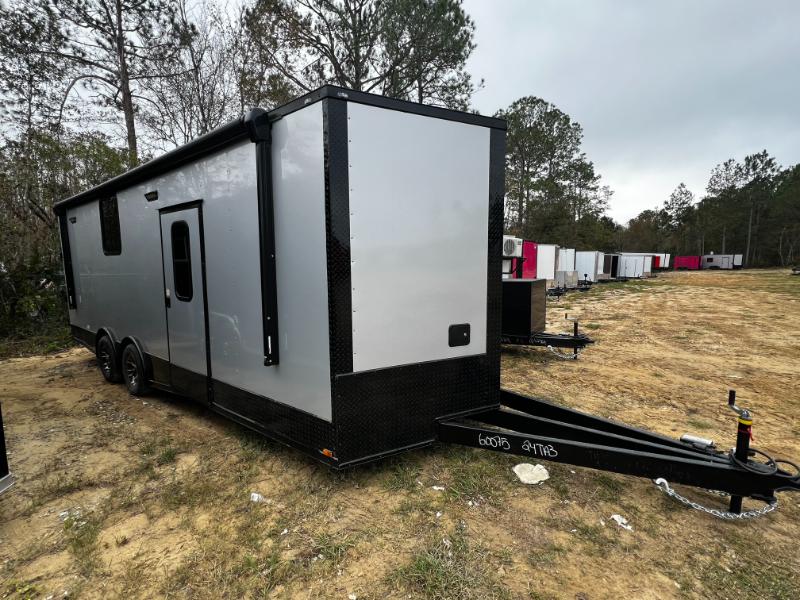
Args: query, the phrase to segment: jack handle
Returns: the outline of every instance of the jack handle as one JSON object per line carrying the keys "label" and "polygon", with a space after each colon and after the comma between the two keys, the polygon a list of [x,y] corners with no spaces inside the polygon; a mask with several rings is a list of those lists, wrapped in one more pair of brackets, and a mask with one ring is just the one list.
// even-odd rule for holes
{"label": "jack handle", "polygon": [[729,390],[728,405],[740,418],[747,420],[751,419],[752,416],[750,411],[747,409],[738,407],[736,404],[736,390]]}

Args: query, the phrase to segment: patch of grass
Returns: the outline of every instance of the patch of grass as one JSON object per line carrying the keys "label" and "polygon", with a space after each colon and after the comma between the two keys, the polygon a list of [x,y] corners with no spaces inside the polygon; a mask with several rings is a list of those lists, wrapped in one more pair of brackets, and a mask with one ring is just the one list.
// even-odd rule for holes
{"label": "patch of grass", "polygon": [[407,457],[403,457],[394,460],[387,470],[385,475],[382,479],[382,484],[385,489],[394,492],[403,490],[408,491],[415,491],[420,487],[417,483],[421,470],[418,464],[414,460]]}
{"label": "patch of grass", "polygon": [[[27,511],[28,515],[39,507],[56,498],[75,492],[91,485],[91,482],[84,480],[82,476],[78,474],[64,471],[47,474],[38,485],[34,486],[31,490],[32,499]],[[48,473],[49,469],[46,465],[44,471]]]}
{"label": "patch of grass", "polygon": [[193,472],[181,477],[174,473],[171,478],[162,486],[160,496],[163,507],[171,510],[184,506],[196,506],[210,503],[219,496],[219,490],[209,478],[207,474]]}
{"label": "patch of grass", "polygon": [[466,501],[471,500],[483,503],[496,504],[504,497],[510,478],[508,472],[512,460],[516,463],[517,459],[476,449],[453,448],[448,451],[448,457],[438,478],[445,483],[447,497],[453,500]]}
{"label": "patch of grass", "polygon": [[423,548],[413,555],[409,563],[393,571],[388,578],[391,585],[398,589],[406,589],[411,596],[438,599],[470,600],[474,598],[511,598],[510,592],[495,581],[481,552],[469,545],[465,526],[461,523],[447,535],[432,535]]}
{"label": "patch of grass", "polygon": [[598,323],[594,322],[589,322],[591,323],[581,323],[580,326],[581,328],[589,330],[596,330],[602,328],[602,325]]}
{"label": "patch of grass", "polygon": [[559,558],[561,556],[567,552],[564,548],[552,543],[548,543],[540,547],[535,548],[528,553],[528,560],[531,565],[538,567],[550,565],[556,562]]}
{"label": "patch of grass", "polygon": [[686,422],[688,426],[693,427],[691,428],[702,430],[706,430],[713,429],[714,425],[704,420],[696,418],[688,418]]}
{"label": "patch of grass", "polygon": [[11,598],[17,600],[32,600],[42,598],[44,595],[35,584],[30,582],[14,580],[5,582],[3,598]]}
{"label": "patch of grass", "polygon": [[593,474],[592,480],[597,483],[597,496],[601,501],[612,502],[618,501],[626,487],[616,477],[603,473]]}
{"label": "patch of grass", "polygon": [[81,573],[88,575],[97,567],[99,558],[99,550],[97,541],[101,526],[99,519],[94,515],[77,515],[68,515],[64,522],[63,527],[68,548],[74,557]]}
{"label": "patch of grass", "polygon": [[347,534],[333,534],[325,532],[315,536],[313,543],[313,549],[314,555],[321,556],[325,559],[330,560],[337,564],[343,559],[349,549],[355,545],[354,539]]}

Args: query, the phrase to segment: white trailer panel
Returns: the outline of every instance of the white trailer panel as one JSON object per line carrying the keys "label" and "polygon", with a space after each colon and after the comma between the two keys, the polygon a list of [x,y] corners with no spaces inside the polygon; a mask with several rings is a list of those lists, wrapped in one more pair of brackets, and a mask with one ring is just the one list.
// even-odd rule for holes
{"label": "white trailer panel", "polygon": [[551,281],[555,279],[555,274],[557,269],[558,251],[558,246],[549,244],[538,244],[537,257],[537,278]]}
{"label": "white trailer panel", "polygon": [[576,250],[569,248],[559,248],[557,268],[558,271],[572,271],[576,270]]}
{"label": "white trailer panel", "polygon": [[[484,237],[489,223],[486,202],[489,192],[489,129],[353,103],[349,106],[350,222],[352,270],[353,362],[354,372],[413,363],[479,354],[486,352],[486,319],[487,249],[469,241]],[[443,334],[452,323],[470,323],[472,333],[469,345],[451,347],[443,342]],[[376,192],[381,193],[381,201],[376,203]]]}

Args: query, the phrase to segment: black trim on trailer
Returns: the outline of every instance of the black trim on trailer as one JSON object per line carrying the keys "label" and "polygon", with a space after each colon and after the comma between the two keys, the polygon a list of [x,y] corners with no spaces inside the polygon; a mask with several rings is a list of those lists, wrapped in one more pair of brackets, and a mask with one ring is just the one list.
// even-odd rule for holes
{"label": "black trim on trailer", "polygon": [[274,221],[274,204],[272,180],[271,133],[268,132],[268,140],[261,141],[256,144],[256,161],[259,231],[259,246],[261,282],[262,317],[264,366],[274,366],[279,364],[279,331],[277,289],[275,234]]}
{"label": "black trim on trailer", "polygon": [[169,361],[146,353],[142,353],[151,364],[151,374],[152,378],[151,383],[161,388],[168,389],[170,388],[170,365]]}
{"label": "black trim on trailer", "polygon": [[323,454],[323,450],[333,451],[335,442],[335,435],[332,423],[303,411],[263,396],[252,393],[217,380],[212,380],[215,401],[210,407],[215,411],[267,437],[299,450],[331,466],[339,466],[333,456]]}
{"label": "black trim on trailer", "polygon": [[71,333],[73,338],[92,352],[95,352],[96,334],[90,331],[74,325],[70,325]]}
{"label": "black trim on trailer", "polygon": [[502,248],[504,219],[506,139],[505,131],[493,129],[490,132],[490,147],[488,217],[487,307],[487,333],[486,337],[488,365],[490,404],[499,403],[501,350],[500,343],[502,324]]}
{"label": "black trim on trailer", "polygon": [[337,375],[353,372],[352,312],[349,189],[348,132],[347,102],[335,99],[326,99],[322,104],[323,123],[327,278],[329,322],[330,372],[332,382]]}
{"label": "black trim on trailer", "polygon": [[503,130],[507,129],[506,120],[477,114],[418,103],[349,89],[333,85],[326,85],[310,92],[286,104],[273,109],[269,113],[270,120],[274,121],[323,99],[335,99],[413,114]]}
{"label": "black trim on trailer", "polygon": [[71,249],[69,237],[69,230],[66,215],[58,215],[62,255],[67,293],[68,305],[70,309],[77,309],[77,299],[75,293],[74,274],[71,255]]}
{"label": "black trim on trailer", "polygon": [[10,472],[7,456],[4,430],[3,425],[2,410],[0,410],[0,495],[14,484],[14,479]]}

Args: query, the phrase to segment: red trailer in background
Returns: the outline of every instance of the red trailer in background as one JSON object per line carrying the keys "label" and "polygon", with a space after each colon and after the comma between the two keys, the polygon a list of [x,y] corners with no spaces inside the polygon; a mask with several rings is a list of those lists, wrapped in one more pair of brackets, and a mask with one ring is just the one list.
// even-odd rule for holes
{"label": "red trailer in background", "polygon": [[654,272],[657,269],[661,268],[661,256],[657,254],[652,256],[652,263],[651,267]]}
{"label": "red trailer in background", "polygon": [[523,241],[522,254],[523,258],[522,265],[522,279],[535,279],[537,276],[537,256],[538,244],[534,242],[525,240]]}
{"label": "red trailer in background", "polygon": [[674,270],[700,270],[701,256],[676,256],[674,260]]}

